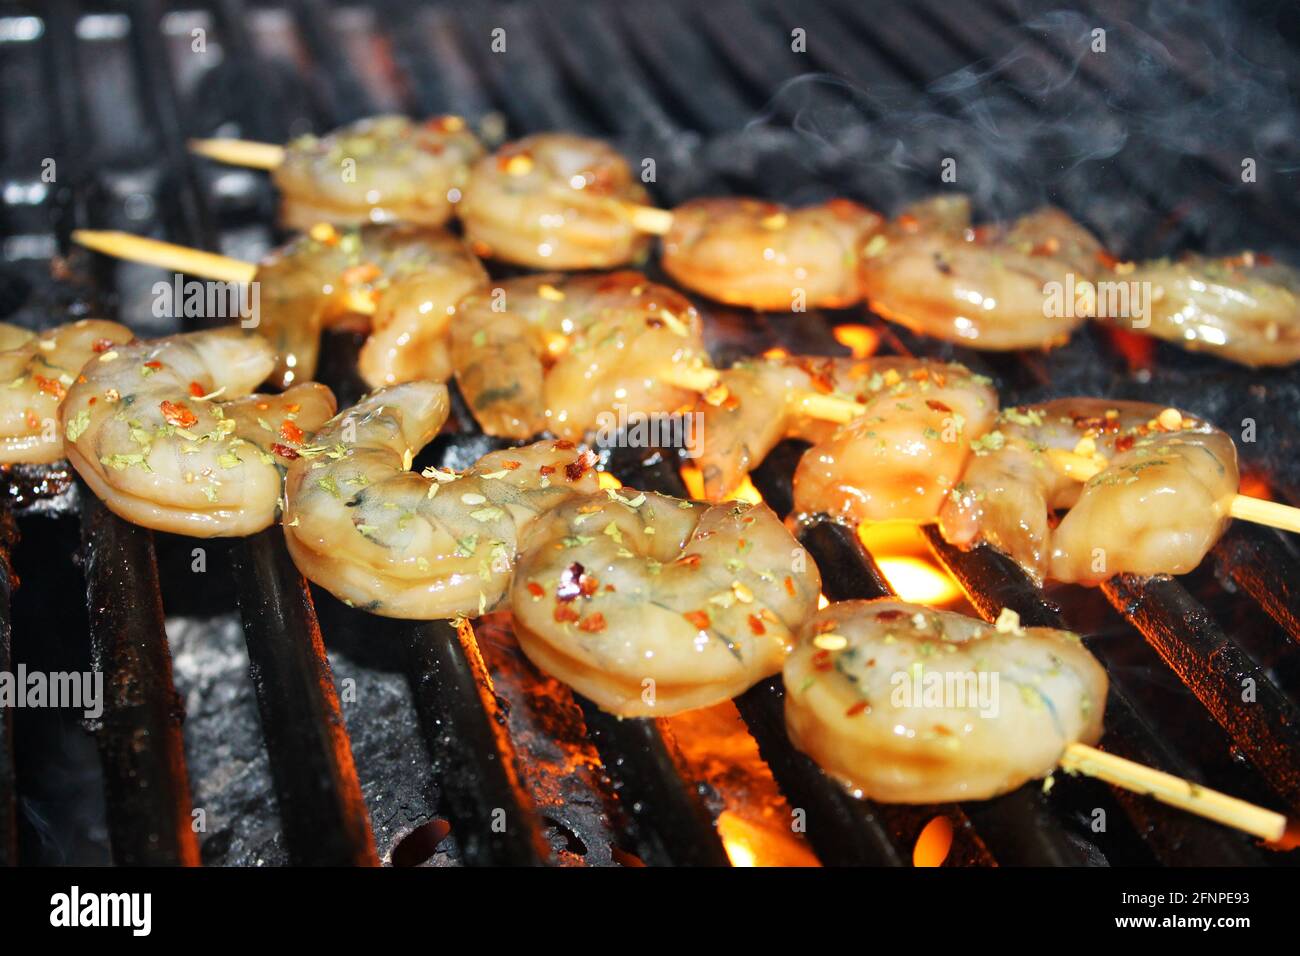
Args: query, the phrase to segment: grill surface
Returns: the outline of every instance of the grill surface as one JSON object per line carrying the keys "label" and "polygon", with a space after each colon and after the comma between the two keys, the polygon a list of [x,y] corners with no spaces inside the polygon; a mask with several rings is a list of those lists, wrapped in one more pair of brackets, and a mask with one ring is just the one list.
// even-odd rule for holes
{"label": "grill surface", "polygon": [[[282,4],[87,5],[54,0],[38,12],[0,2],[0,83],[7,108],[3,118],[4,246],[0,317],[38,327],[95,309],[113,309],[142,336],[176,331],[176,320],[151,314],[152,270],[72,256],[51,280],[47,264],[75,226],[123,228],[253,258],[273,243],[274,196],[262,175],[198,164],[184,150],[187,136],[233,135],[276,142],[383,110],[459,113],[501,136],[558,128],[609,137],[630,157],[655,157],[661,204],[712,193],[750,193],[796,203],[843,194],[888,211],[937,189],[940,160],[958,158],[958,183],[988,216],[1016,213],[1048,199],[1066,208],[1126,258],[1253,247],[1296,260],[1298,31],[1295,15],[1266,6],[1249,25],[1231,5],[1174,12],[1119,0],[1063,11],[1024,2],[795,5],[769,0],[653,4]],[[153,535],[116,520],[57,471],[17,470],[6,478],[20,538],[3,537],[19,582],[0,622],[0,668],[104,669],[113,704],[93,729],[101,761],[75,719],[54,711],[0,711],[0,862],[413,863],[726,863],[716,817],[740,798],[691,759],[688,722],[614,721],[529,667],[498,618],[477,622],[472,640],[444,624],[378,623],[305,586],[273,532],[228,545]],[[1077,628],[1112,676],[1105,748],[1271,806],[1300,811],[1300,613],[1295,542],[1265,529],[1233,527],[1201,570],[1181,580],[1116,579],[1097,591],[1038,589],[999,555],[931,546],[986,618],[1010,606],[1028,623]],[[806,813],[806,844],[823,863],[905,864],[924,823],[941,815],[955,826],[950,864],[1293,864],[1241,836],[1092,781],[1058,776],[1050,795],[1035,785],[981,805],[878,807],[847,798],[786,741],[777,678],[746,693],[736,707],[780,793],[759,804],[772,814]],[[1092,327],[1053,353],[990,356],[916,338],[861,311],[762,317],[701,302],[717,362],[774,347],[838,355],[837,323],[868,323],[886,350],[956,359],[992,376],[1008,401],[1084,393],[1176,403],[1226,426],[1253,419],[1260,439],[1240,445],[1245,471],[1294,504],[1299,494],[1300,371],[1248,371],[1154,342],[1134,347]],[[800,531],[833,600],[889,593],[874,560],[845,528],[813,520]],[[682,495],[681,478],[666,455],[620,450],[606,464],[628,484]],[[460,468],[490,447],[461,408],[457,432],[436,441],[424,458]],[[332,337],[319,375],[348,403],[358,395],[353,339]],[[754,476],[777,513],[789,512],[795,445],[785,444]],[[1259,182],[1241,182],[1242,158],[1257,160]],[[494,28],[506,29],[507,54],[489,52]],[[1107,53],[1088,49],[1096,28],[1106,30]],[[791,51],[794,30],[806,31],[807,53]],[[58,163],[55,182],[41,182],[44,159]]]}

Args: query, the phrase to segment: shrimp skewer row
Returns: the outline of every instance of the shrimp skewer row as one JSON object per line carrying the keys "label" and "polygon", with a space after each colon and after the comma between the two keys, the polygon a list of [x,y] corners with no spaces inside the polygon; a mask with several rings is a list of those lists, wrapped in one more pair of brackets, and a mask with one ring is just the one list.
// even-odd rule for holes
{"label": "shrimp skewer row", "polygon": [[724,303],[774,311],[811,308],[843,308],[858,302],[862,296],[858,272],[861,251],[883,224],[881,216],[851,201],[841,199],[797,209],[753,199],[718,198],[691,201],[672,211],[672,227],[663,238],[662,265],[666,272],[684,286]]}
{"label": "shrimp skewer row", "polygon": [[806,621],[784,668],[787,728],[793,743],[858,794],[877,801],[920,804],[996,797],[1060,768],[1093,776],[1274,842],[1282,840],[1289,821],[1279,814],[1093,748],[1101,736],[1108,683],[1106,673],[1074,633],[1044,627],[1024,628],[1006,611],[995,626],[959,614],[888,599],[833,603]]}
{"label": "shrimp skewer row", "polygon": [[783,524],[764,504],[733,503],[711,505],[627,490],[575,499],[544,515],[521,541],[521,553],[511,590],[517,637],[527,656],[542,669],[564,681],[604,709],[621,716],[666,716],[729,699],[779,670],[793,633],[816,606],[821,583],[818,571]]}
{"label": "shrimp skewer row", "polygon": [[476,616],[501,607],[514,565],[517,540],[538,514],[576,496],[597,491],[594,456],[566,441],[548,441],[489,453],[463,474],[434,470],[414,474],[410,469],[414,456],[438,432],[449,411],[447,387],[429,382],[413,382],[379,390],[325,424],[287,467],[284,529],[290,554],[303,574],[347,603],[382,616],[416,619]]}
{"label": "shrimp skewer row", "polygon": [[320,222],[347,225],[399,221],[428,226],[441,226],[448,220],[468,178],[471,164],[483,154],[483,147],[459,116],[440,116],[418,123],[400,116],[381,116],[358,121],[322,137],[302,136],[283,146],[227,140],[197,140],[190,143],[192,151],[227,162],[233,149],[242,161],[237,164],[271,170],[282,197],[281,221],[289,228],[305,230]]}
{"label": "shrimp skewer row", "polygon": [[61,406],[61,422],[69,460],[93,491],[117,515],[143,527],[200,537],[251,535],[271,525],[279,509],[282,466],[295,457],[305,432],[315,429],[335,411],[330,390],[311,382],[274,396],[250,394],[274,367],[274,355],[265,340],[233,328],[173,336],[105,350],[86,365]]}
{"label": "shrimp skewer row", "polygon": [[256,264],[118,232],[77,231],[73,238],[86,247],[126,259],[229,282],[258,284],[260,306],[254,328],[276,346],[278,357],[273,383],[282,388],[314,376],[322,328],[358,324],[371,330],[359,357],[359,371],[371,387],[418,379],[446,380],[452,374],[445,339],[458,299],[487,281],[487,273],[459,239],[440,230],[411,226],[370,226],[347,228],[319,225]]}
{"label": "shrimp skewer row", "polygon": [[62,428],[58,427],[59,408],[83,366],[96,355],[131,341],[134,334],[124,326],[108,321],[87,319],[66,324],[38,334],[10,324],[0,323],[0,464],[47,464],[65,458]]}

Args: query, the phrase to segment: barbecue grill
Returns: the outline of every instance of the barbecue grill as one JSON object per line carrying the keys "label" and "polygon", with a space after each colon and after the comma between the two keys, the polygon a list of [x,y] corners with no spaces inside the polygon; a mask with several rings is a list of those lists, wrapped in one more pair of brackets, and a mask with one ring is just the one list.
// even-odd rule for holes
{"label": "barbecue grill", "polygon": [[[742,2],[405,4],[50,2],[39,7],[0,2],[3,99],[3,318],[39,326],[106,310],[144,336],[178,331],[185,321],[151,312],[153,270],[66,253],[72,227],[121,228],[249,258],[273,245],[274,197],[262,174],[213,167],[187,154],[187,137],[222,135],[276,142],[382,111],[462,114],[491,137],[559,128],[612,139],[627,156],[655,158],[658,203],[736,192],[797,203],[841,194],[886,211],[944,187],[971,193],[986,216],[1012,215],[1048,199],[1066,208],[1123,258],[1253,248],[1296,256],[1298,28],[1293,12],[1167,11],[1124,0],[1086,2],[1068,11],[1012,0],[971,3]],[[278,527],[243,541],[191,541],[125,524],[58,467],[9,469],[0,545],[0,670],[103,671],[107,706],[98,721],[59,711],[0,709],[0,861],[32,863],[721,865],[746,862],[909,865],[934,820],[951,825],[947,865],[1293,865],[1297,857],[1094,780],[1062,774],[988,802],[925,807],[877,805],[851,798],[787,741],[779,677],[702,717],[618,721],[535,670],[513,645],[508,617],[455,625],[375,620],[308,586],[289,560]],[[1097,590],[1035,587],[1015,565],[985,548],[961,554],[930,534],[932,555],[988,620],[1011,607],[1025,624],[1076,628],[1111,675],[1105,749],[1289,813],[1300,813],[1300,559],[1293,538],[1238,522],[1199,571],[1181,579],[1116,577]],[[863,310],[763,316],[702,302],[716,362],[769,349],[844,355],[842,326],[865,326],[881,350],[953,359],[991,376],[1009,402],[1083,393],[1175,403],[1231,429],[1251,419],[1259,440],[1240,444],[1245,474],[1278,499],[1300,504],[1300,372],[1250,370],[1101,328],[1085,328],[1054,352],[988,355],[912,336]],[[798,531],[834,600],[890,594],[888,579],[852,530],[814,517]],[[628,485],[685,496],[679,463],[664,449],[607,449],[603,466]],[[429,463],[462,468],[492,446],[463,407],[425,455]],[[347,405],[359,395],[353,336],[331,333],[319,375]],[[778,514],[789,513],[796,446],[787,442],[752,477]],[[938,178],[944,158],[956,159],[955,187]]]}

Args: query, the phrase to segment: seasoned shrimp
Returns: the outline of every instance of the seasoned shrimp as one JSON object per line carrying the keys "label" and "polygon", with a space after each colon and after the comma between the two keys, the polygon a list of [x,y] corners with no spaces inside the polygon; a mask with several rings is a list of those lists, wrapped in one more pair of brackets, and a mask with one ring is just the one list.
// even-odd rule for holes
{"label": "seasoned shrimp", "polygon": [[[720,386],[701,398],[703,450],[699,460],[706,496],[715,501],[730,493],[782,438],[799,438],[814,445],[802,457],[794,477],[795,508],[800,513],[823,512],[852,523],[890,520],[933,521],[949,490],[957,483],[969,454],[969,442],[991,429],[997,410],[997,396],[989,381],[956,364],[884,356],[864,359],[798,357],[740,362],[722,373]],[[866,405],[865,414],[842,426],[807,417],[798,397],[811,392],[836,395]]]}
{"label": "seasoned shrimp", "polygon": [[573,497],[597,491],[594,456],[566,441],[549,441],[489,453],[463,474],[431,469],[420,475],[409,470],[414,455],[434,436],[448,415],[448,393],[444,384],[414,382],[379,390],[323,426],[287,469],[285,531],[289,550],[302,573],[344,601],[380,616],[428,619],[478,615],[501,606],[513,569],[518,537],[540,513]]}
{"label": "seasoned shrimp", "polygon": [[793,634],[817,606],[820,574],[778,518],[764,505],[737,503],[710,505],[625,489],[570,501],[544,516],[523,539],[511,596],[519,645],[537,666],[574,687],[605,710],[623,716],[666,716],[726,700],[779,670]]}
{"label": "seasoned shrimp", "polygon": [[928,803],[991,798],[1049,774],[1072,743],[1094,744],[1101,737],[1108,682],[1105,672],[1074,633],[1048,628],[1022,628],[1014,624],[990,625],[959,614],[888,599],[831,604],[807,621],[785,666],[786,722],[792,743],[865,798],[892,803]]}
{"label": "seasoned shrimp", "polygon": [[[1060,210],[1047,206],[1019,219],[1008,227],[972,227],[968,197],[939,197],[914,206],[866,244],[862,264],[862,289],[872,308],[882,316],[921,333],[978,349],[999,350],[1060,345],[1089,314],[1089,297],[1083,294],[1100,268],[1104,252],[1094,236]],[[1076,298],[1053,305],[1050,283],[1059,283],[1062,290],[1076,289]]]}
{"label": "seasoned shrimp", "polygon": [[650,197],[633,174],[625,159],[604,142],[563,133],[546,133],[515,141],[477,162],[457,212],[477,254],[535,268],[558,269],[605,269],[627,264],[648,252],[649,239],[634,227],[624,206],[628,203],[644,206]]}
{"label": "seasoned shrimp", "polygon": [[673,210],[672,227],[663,240],[662,264],[665,271],[684,286],[720,301],[767,311],[848,306],[861,299],[858,260],[867,240],[882,226],[881,216],[849,200],[834,200],[823,205],[794,209],[755,199],[697,199]]}
{"label": "seasoned shrimp", "polygon": [[59,407],[83,366],[96,354],[131,341],[133,333],[124,326],[108,321],[86,319],[62,325],[37,335],[18,326],[0,323],[0,464],[45,464],[65,458],[62,431],[57,427]]}
{"label": "seasoned shrimp", "polygon": [[459,116],[441,116],[419,123],[400,116],[383,116],[359,121],[321,137],[306,135],[290,142],[272,178],[282,194],[282,222],[289,228],[304,230],[323,222],[345,225],[400,221],[435,227],[447,222],[469,177],[471,165],[485,150]]}
{"label": "seasoned shrimp", "polygon": [[1128,317],[1109,317],[1112,322],[1174,342],[1190,350],[1209,352],[1249,366],[1286,365],[1300,360],[1300,270],[1248,252],[1236,256],[1214,259],[1191,255],[1177,262],[1165,260],[1141,264],[1120,278],[1134,289],[1149,289],[1149,327],[1142,327]]}
{"label": "seasoned shrimp", "polygon": [[[1227,434],[1184,412],[1144,403],[1075,398],[1003,410],[997,428],[972,444],[976,455],[940,513],[941,528],[948,541],[967,548],[983,541],[1011,556],[1035,578],[1092,584],[1124,571],[1140,575],[1179,574],[1193,570],[1225,530],[1238,484],[1236,449]],[[1054,511],[1069,509],[1057,525]],[[1075,476],[1082,473],[1095,475],[1082,483]]]}
{"label": "seasoned shrimp", "polygon": [[274,379],[281,388],[314,376],[322,327],[360,321],[373,329],[359,356],[359,370],[369,386],[376,386],[417,379],[444,381],[452,375],[446,344],[447,329],[459,298],[488,280],[485,270],[459,239],[440,230],[409,226],[371,226],[341,230],[322,224],[265,259],[257,272],[261,301],[257,330],[271,341],[280,356]]}
{"label": "seasoned shrimp", "polygon": [[469,295],[461,301],[451,332],[452,361],[459,386],[485,433],[521,439],[546,431],[577,441],[598,426],[602,414],[623,407],[639,413],[672,412],[694,401],[695,393],[662,383],[660,376],[669,366],[699,364],[707,358],[698,313],[680,293],[652,283],[640,273],[622,272],[609,275],[570,277],[558,274],[527,276],[501,283],[498,288]]}
{"label": "seasoned shrimp", "polygon": [[273,396],[249,393],[273,370],[274,357],[265,340],[230,328],[167,337],[109,349],[87,364],[62,405],[62,423],[70,461],[97,496],[117,515],[143,527],[200,537],[250,535],[271,525],[279,508],[282,466],[295,457],[305,432],[315,429],[334,412],[334,398],[326,387],[310,382]]}

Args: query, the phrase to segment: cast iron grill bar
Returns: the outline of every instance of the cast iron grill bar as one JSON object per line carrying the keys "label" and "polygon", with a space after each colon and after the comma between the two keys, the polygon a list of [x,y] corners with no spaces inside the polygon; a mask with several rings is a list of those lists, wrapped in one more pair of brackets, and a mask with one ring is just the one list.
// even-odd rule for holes
{"label": "cast iron grill bar", "polygon": [[191,822],[191,804],[181,727],[184,709],[173,682],[152,534],[113,515],[83,485],[81,522],[90,620],[91,657],[95,671],[105,674],[104,712],[96,736],[103,763],[109,833],[114,862],[120,865],[198,865],[198,844]]}
{"label": "cast iron grill bar", "polygon": [[[1011,559],[986,547],[964,552],[946,543],[936,528],[926,528],[927,541],[936,557],[959,583],[981,616],[990,621],[995,620],[1005,607],[1017,612],[1023,626],[1069,629],[1060,612]],[[1135,826],[1163,862],[1190,865],[1249,865],[1264,862],[1260,854],[1235,832],[1144,797],[1117,790],[1116,795]],[[1168,745],[1157,731],[1158,723],[1148,707],[1143,707],[1140,690],[1121,668],[1111,667],[1106,642],[1083,637],[1084,643],[1106,666],[1111,687],[1105,715],[1107,750],[1193,781],[1204,777],[1195,763]]]}
{"label": "cast iron grill bar", "polygon": [[513,754],[495,699],[489,701],[479,688],[490,688],[490,677],[471,636],[463,642],[453,622],[440,620],[399,627],[409,642],[409,665],[407,675],[446,811],[463,860],[470,865],[540,865],[548,857],[531,802],[521,787],[512,763]]}
{"label": "cast iron grill bar", "polygon": [[[13,709],[0,706],[0,866],[11,866],[17,864],[17,797],[13,741]],[[11,562],[11,558],[18,536],[16,521],[5,506],[0,511],[0,673],[13,673],[11,630],[10,601],[16,580]]]}
{"label": "cast iron grill bar", "polygon": [[[231,554],[251,672],[289,855],[297,863],[324,865],[377,865],[378,860],[338,698],[306,583],[290,560],[278,528],[232,542]],[[207,230],[208,211],[185,144],[179,105],[162,46],[159,12],[153,3],[143,0],[132,6],[133,53],[141,83],[155,90],[151,111],[165,137],[164,152],[168,166],[177,176],[181,223],[189,242],[201,248],[215,248],[215,234]]]}
{"label": "cast iron grill bar", "polygon": [[1241,527],[1236,523],[1216,546],[1214,553],[1228,570],[1232,580],[1258,602],[1294,641],[1300,642],[1300,572],[1295,557],[1278,532],[1256,526]]}
{"label": "cast iron grill bar", "polygon": [[[760,753],[791,806],[806,811],[806,837],[819,859],[827,865],[901,865],[908,860],[911,848],[882,822],[877,809],[853,798],[790,743],[784,724],[784,687],[779,675],[759,683],[736,699],[735,704],[759,747]],[[611,458],[611,471],[628,486],[681,498],[690,497],[671,456],[654,448],[635,455],[631,449],[619,449]]]}

